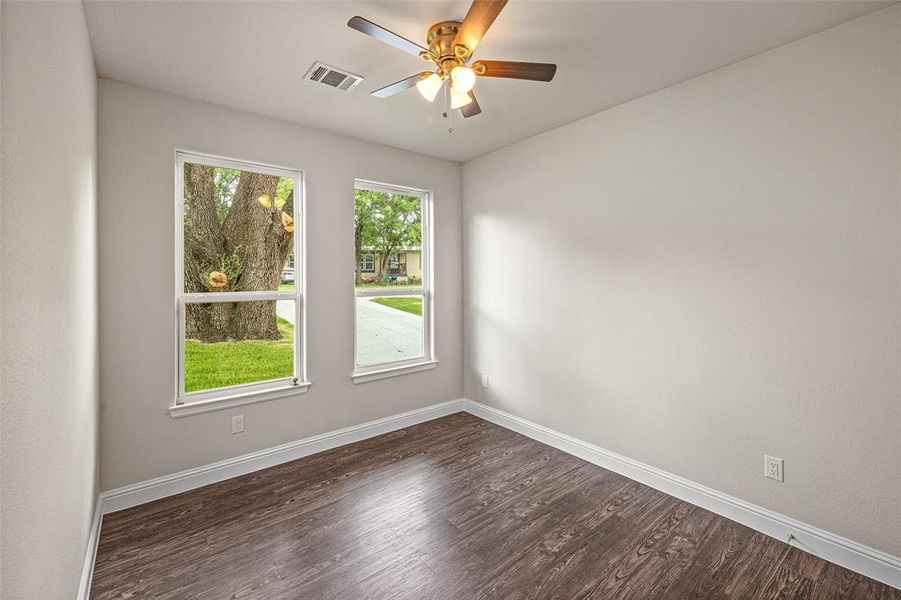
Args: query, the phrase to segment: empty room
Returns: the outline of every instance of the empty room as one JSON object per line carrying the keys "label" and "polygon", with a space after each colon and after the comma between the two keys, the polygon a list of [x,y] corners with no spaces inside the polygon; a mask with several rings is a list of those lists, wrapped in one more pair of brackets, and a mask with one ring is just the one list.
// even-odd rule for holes
{"label": "empty room", "polygon": [[524,600],[726,599],[901,600],[901,2],[865,0],[0,0],[0,599],[5,600]]}

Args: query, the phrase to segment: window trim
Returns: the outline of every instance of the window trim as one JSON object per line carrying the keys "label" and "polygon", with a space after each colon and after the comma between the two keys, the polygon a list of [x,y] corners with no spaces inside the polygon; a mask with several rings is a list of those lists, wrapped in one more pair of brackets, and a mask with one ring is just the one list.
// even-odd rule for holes
{"label": "window trim", "polygon": [[[169,409],[170,415],[174,418],[305,393],[310,385],[307,376],[306,309],[306,204],[305,175],[302,170],[190,151],[175,148],[175,293],[176,335],[174,400]],[[265,291],[184,293],[184,166],[185,162],[291,178],[294,180],[294,205],[293,215],[295,226],[293,244],[295,269],[294,291]],[[253,301],[257,300],[294,300],[295,307],[294,374],[290,377],[193,392],[184,392],[185,304],[197,303]]]}
{"label": "window trim", "polygon": [[[411,196],[420,198],[422,240],[420,254],[422,277],[422,285],[415,287],[354,288],[354,301],[353,346],[354,350],[353,369],[351,376],[354,383],[362,383],[435,368],[438,363],[435,347],[434,308],[433,250],[434,246],[432,217],[433,213],[433,193],[429,190],[383,183],[360,179],[355,179],[353,188]],[[361,366],[357,364],[357,299],[363,297],[384,297],[387,296],[423,296],[423,356],[397,361]]]}
{"label": "window trim", "polygon": [[[375,257],[374,253],[363,253],[361,260],[361,273],[375,273]],[[367,262],[371,265],[367,270],[366,266]]]}

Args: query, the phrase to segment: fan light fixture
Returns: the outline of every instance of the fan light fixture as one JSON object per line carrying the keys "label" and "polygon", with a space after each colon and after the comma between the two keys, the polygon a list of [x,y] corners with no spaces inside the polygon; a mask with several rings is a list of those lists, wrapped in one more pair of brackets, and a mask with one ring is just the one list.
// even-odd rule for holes
{"label": "fan light fixture", "polygon": [[481,77],[548,82],[555,77],[556,64],[492,60],[478,60],[472,63],[473,53],[506,4],[508,0],[471,0],[471,4],[463,20],[450,20],[434,23],[425,34],[425,47],[360,16],[353,16],[347,24],[350,28],[431,64],[429,68],[373,91],[372,95],[379,98],[389,98],[415,86],[428,102],[433,102],[440,92],[443,97],[443,117],[449,119],[452,109],[459,109],[463,118],[471,118],[483,112],[473,92],[476,79]]}
{"label": "fan light fixture", "polygon": [[473,89],[476,81],[476,75],[473,69],[467,66],[456,66],[451,70],[450,75],[451,83],[454,90],[462,94],[466,94]]}
{"label": "fan light fixture", "polygon": [[472,98],[468,94],[459,92],[453,87],[450,88],[451,100],[451,108],[456,109],[464,107],[472,102]]}
{"label": "fan light fixture", "polygon": [[436,73],[432,73],[432,74],[416,83],[416,86],[421,95],[429,102],[433,102],[443,84],[442,78]]}

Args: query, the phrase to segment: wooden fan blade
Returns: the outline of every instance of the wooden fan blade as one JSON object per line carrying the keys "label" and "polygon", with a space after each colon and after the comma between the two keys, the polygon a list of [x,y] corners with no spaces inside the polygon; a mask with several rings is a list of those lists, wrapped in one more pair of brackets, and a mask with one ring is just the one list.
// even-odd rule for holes
{"label": "wooden fan blade", "polygon": [[550,82],[553,78],[557,69],[556,64],[507,61],[480,60],[472,65],[476,73],[481,76],[528,80]]}
{"label": "wooden fan blade", "polygon": [[416,83],[432,74],[431,72],[425,71],[401,80],[371,92],[371,95],[382,98],[387,98],[410,88],[416,85]]}
{"label": "wooden fan blade", "polygon": [[481,109],[477,100],[473,92],[471,90],[468,94],[472,101],[472,102],[460,108],[460,110],[464,118],[468,118],[477,115],[481,113]]}
{"label": "wooden fan blade", "polygon": [[454,39],[454,45],[466,47],[466,52],[461,58],[469,56],[476,48],[489,28],[506,4],[508,0],[474,0],[471,5]]}
{"label": "wooden fan blade", "polygon": [[348,21],[347,25],[354,29],[410,54],[418,56],[423,52],[427,52],[426,48],[421,46],[360,16],[354,16]]}

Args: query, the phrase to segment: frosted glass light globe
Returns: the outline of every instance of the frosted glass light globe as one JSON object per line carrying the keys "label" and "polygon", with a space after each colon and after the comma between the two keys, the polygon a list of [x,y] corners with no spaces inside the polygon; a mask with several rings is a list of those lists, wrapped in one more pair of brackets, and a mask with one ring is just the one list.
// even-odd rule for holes
{"label": "frosted glass light globe", "polygon": [[443,83],[442,77],[435,73],[432,74],[416,83],[416,86],[421,95],[429,102],[433,102]]}
{"label": "frosted glass light globe", "polygon": [[455,88],[451,87],[451,108],[456,109],[461,108],[471,103],[472,99],[468,94],[464,93],[458,92]]}
{"label": "frosted glass light globe", "polygon": [[465,94],[473,89],[476,79],[476,75],[472,68],[460,65],[453,68],[450,74],[452,86],[455,91]]}

